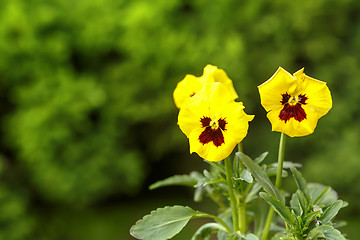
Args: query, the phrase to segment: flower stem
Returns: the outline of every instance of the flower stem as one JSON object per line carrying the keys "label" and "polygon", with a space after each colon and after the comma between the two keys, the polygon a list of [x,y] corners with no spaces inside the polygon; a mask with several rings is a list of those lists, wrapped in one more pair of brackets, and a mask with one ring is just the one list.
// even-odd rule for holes
{"label": "flower stem", "polygon": [[237,208],[236,201],[234,194],[233,188],[232,177],[232,172],[231,161],[229,157],[228,156],[225,160],[226,175],[227,181],[228,189],[230,200],[231,207],[232,211],[233,223],[233,231],[236,232],[240,229],[237,228],[239,227],[238,220]]}
{"label": "flower stem", "polygon": [[242,142],[239,142],[238,145],[238,150],[239,152],[243,152],[243,146]]}
{"label": "flower stem", "polygon": [[[241,191],[241,196],[239,199],[239,207],[238,211],[239,225],[239,229],[241,233],[245,233],[246,231],[247,226],[246,225],[246,205],[245,200],[246,194],[244,191],[243,186],[242,184]],[[240,162],[238,158],[237,161],[239,161],[239,174],[241,174],[243,170],[243,165],[241,161]],[[243,145],[241,141],[239,144],[238,142],[238,150],[239,152],[243,152]]]}
{"label": "flower stem", "polygon": [[246,231],[246,206],[245,199],[243,196],[240,198],[239,205],[239,229],[241,233],[245,233]]}
{"label": "flower stem", "polygon": [[[279,189],[281,187],[282,177],[283,164],[284,160],[285,146],[285,134],[283,133],[281,133],[279,146],[278,159],[277,173],[276,178],[275,187]],[[269,231],[274,213],[274,212],[273,208],[270,207],[263,234],[262,235],[261,240],[266,240],[268,236]]]}
{"label": "flower stem", "polygon": [[281,187],[282,177],[283,164],[284,160],[285,150],[285,134],[283,133],[281,133],[280,141],[279,146],[278,161],[278,165],[276,179],[275,187],[279,188]]}

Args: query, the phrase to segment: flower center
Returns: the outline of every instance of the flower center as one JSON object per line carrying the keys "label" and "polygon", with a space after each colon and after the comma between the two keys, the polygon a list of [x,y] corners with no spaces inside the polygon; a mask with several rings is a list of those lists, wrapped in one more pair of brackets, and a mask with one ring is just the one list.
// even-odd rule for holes
{"label": "flower center", "polygon": [[222,131],[226,131],[226,125],[227,123],[224,118],[216,119],[212,120],[211,118],[203,116],[200,120],[201,123],[203,128],[205,128],[199,137],[199,141],[204,145],[211,142],[217,147],[221,146],[224,142],[224,137]]}
{"label": "flower center", "polygon": [[280,120],[286,121],[285,122],[285,123],[292,118],[300,122],[307,118],[307,116],[302,106],[307,104],[306,101],[308,98],[304,95],[306,94],[301,94],[293,96],[291,96],[287,93],[283,94],[282,95],[282,100],[280,101],[282,105],[284,105],[283,109],[280,112],[279,116]]}

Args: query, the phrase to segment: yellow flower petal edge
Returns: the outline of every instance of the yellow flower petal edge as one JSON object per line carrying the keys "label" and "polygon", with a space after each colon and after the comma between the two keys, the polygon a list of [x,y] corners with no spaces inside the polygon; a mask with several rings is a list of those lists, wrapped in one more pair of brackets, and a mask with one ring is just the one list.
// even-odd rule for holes
{"label": "yellow flower petal edge", "polygon": [[305,136],[313,133],[319,118],[325,115],[332,108],[332,100],[330,91],[325,82],[323,82],[308,76],[304,72],[304,67],[292,75],[282,68],[280,67],[269,80],[257,87],[260,94],[261,103],[267,112],[267,116],[272,125],[272,131],[282,132],[291,137],[296,137]]}
{"label": "yellow flower petal edge", "polygon": [[186,101],[192,97],[203,88],[205,84],[209,83],[220,82],[224,84],[229,91],[234,101],[238,96],[234,88],[233,83],[224,70],[220,69],[215,66],[208,64],[203,70],[203,75],[199,77],[193,76],[195,75],[188,74],[178,83],[173,93],[174,102],[177,108],[181,108],[181,107]]}
{"label": "yellow flower petal edge", "polygon": [[247,115],[244,111],[243,103],[234,101],[231,94],[226,86],[222,83],[217,82],[207,84],[190,100],[184,105],[180,109],[178,117],[178,124],[183,133],[189,138],[190,149],[190,153],[196,152],[201,157],[209,161],[220,161],[229,156],[235,147],[247,134],[249,125],[248,122],[252,120],[255,116]]}
{"label": "yellow flower petal edge", "polygon": [[179,108],[184,104],[184,102],[193,96],[198,92],[200,91],[204,84],[202,79],[193,75],[187,74],[184,79],[179,82],[173,93],[173,96],[176,107]]}
{"label": "yellow flower petal edge", "polygon": [[207,83],[216,82],[220,82],[224,84],[226,86],[230,93],[233,99],[234,100],[238,98],[238,96],[233,85],[233,84],[232,80],[231,80],[223,69],[219,69],[218,67],[208,64],[209,65],[206,65],[203,71],[203,76],[201,77],[205,78]]}

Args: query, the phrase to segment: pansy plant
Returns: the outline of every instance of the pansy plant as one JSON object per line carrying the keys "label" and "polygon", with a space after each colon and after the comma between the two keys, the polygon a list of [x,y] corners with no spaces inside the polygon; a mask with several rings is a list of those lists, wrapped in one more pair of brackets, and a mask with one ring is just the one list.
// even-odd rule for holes
{"label": "pansy plant", "polygon": [[[200,212],[186,206],[169,206],[155,210],[137,222],[130,230],[130,234],[137,239],[152,240],[163,240],[170,239],[182,230],[192,218],[211,218],[213,222],[205,223],[194,234],[191,240],[209,240],[212,234],[220,240],[337,240],[347,239],[335,228],[341,226],[333,221],[340,209],[348,204],[338,199],[335,190],[320,184],[308,183],[297,169],[301,164],[285,161],[285,136],[298,137],[313,133],[319,118],[326,114],[332,107],[332,99],[326,83],[307,76],[302,69],[292,75],[280,67],[270,79],[258,87],[262,104],[272,125],[272,130],[281,132],[278,157],[278,162],[268,165],[263,163],[266,153],[253,160],[243,153],[241,142],[247,134],[249,123],[255,116],[245,114],[243,103],[235,101],[238,97],[233,87],[232,82],[224,71],[212,65],[207,65],[201,78],[189,74],[178,84],[174,92],[174,102],[179,109],[178,124],[181,130],[189,138],[190,153],[195,152],[210,165],[210,169],[183,175],[176,175],[152,184],[150,189],[173,185],[189,186],[195,188],[194,201],[201,201],[203,195],[207,196],[218,205],[219,212],[215,214]],[[286,199],[287,194],[281,187],[282,178],[288,175],[289,169],[299,189],[291,195],[291,200]],[[239,151],[230,156],[237,144]],[[271,180],[276,175],[275,184]],[[268,204],[270,207],[266,215],[267,209]]]}

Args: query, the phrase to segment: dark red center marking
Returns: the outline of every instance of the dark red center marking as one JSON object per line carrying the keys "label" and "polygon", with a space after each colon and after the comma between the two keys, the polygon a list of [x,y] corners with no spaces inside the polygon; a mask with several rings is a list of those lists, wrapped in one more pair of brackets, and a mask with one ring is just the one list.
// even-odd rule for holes
{"label": "dark red center marking", "polygon": [[302,106],[306,104],[306,100],[309,99],[304,95],[306,94],[300,94],[296,103],[294,104],[290,104],[289,101],[290,99],[290,102],[295,101],[288,93],[284,93],[286,94],[282,94],[282,100],[280,101],[282,105],[284,105],[283,109],[280,111],[279,118],[284,121],[285,121],[285,123],[291,119],[292,118],[300,122],[307,118],[307,116]]}
{"label": "dark red center marking", "polygon": [[199,141],[204,145],[211,142],[217,147],[221,146],[224,142],[224,137],[222,131],[226,131],[226,126],[227,122],[223,119],[222,118],[217,121],[217,126],[214,126],[216,127],[210,125],[212,121],[211,118],[207,117],[204,116],[204,117],[200,119],[203,128],[205,128],[199,137]]}

